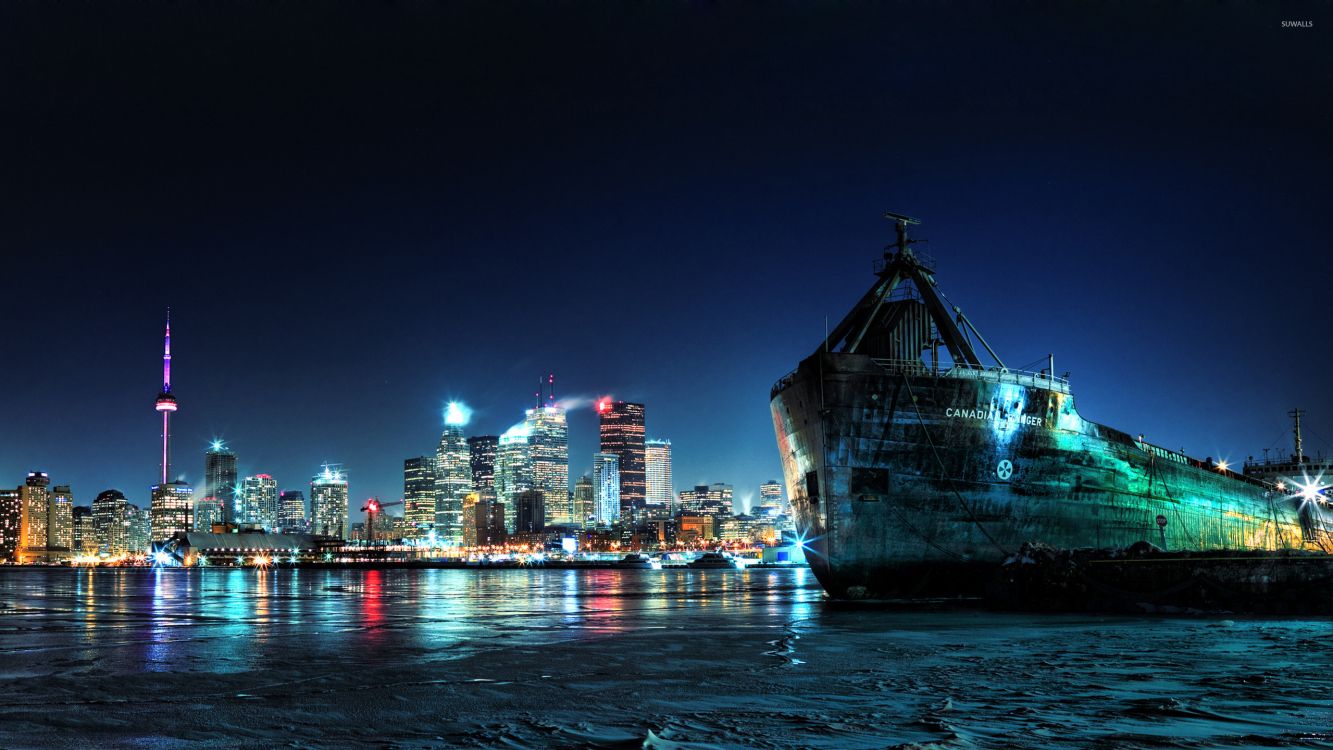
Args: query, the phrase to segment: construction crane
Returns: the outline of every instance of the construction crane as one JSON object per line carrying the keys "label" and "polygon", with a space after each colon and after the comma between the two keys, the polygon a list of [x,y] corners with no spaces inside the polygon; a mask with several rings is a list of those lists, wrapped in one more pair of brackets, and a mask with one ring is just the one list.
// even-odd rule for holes
{"label": "construction crane", "polygon": [[361,509],[366,515],[367,545],[372,546],[374,541],[375,525],[376,519],[385,507],[404,504],[404,500],[399,500],[387,502],[381,502],[378,498],[372,497],[366,501],[366,503]]}

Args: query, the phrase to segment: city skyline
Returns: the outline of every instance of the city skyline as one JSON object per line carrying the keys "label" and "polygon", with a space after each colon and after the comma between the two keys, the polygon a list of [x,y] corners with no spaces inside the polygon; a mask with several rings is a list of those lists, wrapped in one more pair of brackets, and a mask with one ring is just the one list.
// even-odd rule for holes
{"label": "city skyline", "polygon": [[[1054,357],[1085,416],[1197,456],[1237,460],[1287,445],[1287,410],[1305,408],[1312,451],[1333,440],[1333,395],[1322,384],[1329,357],[1305,332],[1325,318],[1328,148],[1327,72],[1310,35],[1282,29],[1259,7],[1206,16],[1165,8],[1149,33],[1131,8],[1103,9],[1094,24],[1023,10],[1002,19],[1026,46],[982,23],[949,29],[948,47],[912,29],[937,26],[927,8],[819,9],[757,12],[740,23],[735,10],[683,9],[666,20],[643,8],[608,21],[596,7],[510,18],[498,10],[477,10],[504,30],[505,49],[481,82],[465,80],[484,45],[430,41],[419,29],[470,27],[456,8],[396,7],[373,33],[352,10],[334,8],[317,34],[299,18],[194,9],[216,33],[184,44],[147,43],[143,7],[100,19],[62,15],[63,43],[53,46],[29,13],[15,11],[8,48],[43,76],[15,76],[12,99],[26,103],[4,176],[12,188],[0,221],[14,285],[0,331],[9,348],[74,364],[3,368],[6,429],[0,431],[0,477],[17,485],[29,470],[47,471],[85,498],[114,487],[144,507],[160,440],[143,401],[155,381],[162,313],[172,308],[175,464],[198,486],[206,444],[219,435],[238,451],[242,474],[271,473],[290,488],[327,461],[347,465],[356,498],[398,496],[402,460],[432,445],[447,401],[472,404],[476,432],[500,435],[520,418],[535,375],[558,372],[564,395],[648,404],[648,437],[673,439],[676,487],[729,481],[741,497],[780,472],[767,400],[772,385],[819,345],[826,324],[854,303],[893,232],[882,211],[911,214],[951,296],[1011,367]],[[596,443],[593,413],[569,411],[571,475],[587,472]],[[1181,33],[1205,36],[1182,76]],[[1137,54],[1101,57],[1137,32]],[[402,39],[388,56],[365,56],[381,38]]]}

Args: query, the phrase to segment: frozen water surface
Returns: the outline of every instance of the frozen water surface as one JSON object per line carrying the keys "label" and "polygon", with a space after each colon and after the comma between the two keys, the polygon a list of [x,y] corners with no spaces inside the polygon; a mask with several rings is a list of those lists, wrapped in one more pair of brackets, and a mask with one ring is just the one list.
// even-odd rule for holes
{"label": "frozen water surface", "polygon": [[827,605],[808,570],[698,571],[542,571],[87,570],[0,569],[0,748],[513,747],[697,748],[1078,747],[1108,748],[1333,746],[1333,626],[1327,620],[1038,616],[959,610],[846,609]]}

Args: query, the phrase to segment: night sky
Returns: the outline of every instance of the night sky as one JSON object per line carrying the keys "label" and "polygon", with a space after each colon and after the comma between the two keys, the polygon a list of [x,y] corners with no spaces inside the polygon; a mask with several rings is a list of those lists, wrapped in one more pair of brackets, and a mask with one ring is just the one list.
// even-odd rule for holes
{"label": "night sky", "polygon": [[[34,468],[72,485],[79,505],[114,486],[145,507],[157,469],[161,329],[166,306],[172,306],[176,471],[199,483],[207,440],[220,435],[237,451],[242,473],[271,472],[283,488],[304,488],[324,460],[346,464],[354,500],[401,497],[401,459],[435,450],[444,402],[458,398],[477,410],[468,434],[498,433],[521,418],[540,374],[555,372],[558,396],[644,401],[649,435],[673,440],[676,486],[729,481],[743,498],[780,472],[768,406],[769,387],[812,350],[873,280],[870,265],[893,234],[884,209],[919,216],[944,289],[1014,368],[1054,353],[1057,372],[1069,371],[1083,416],[1197,455],[1240,459],[1290,447],[1288,409],[1307,408],[1307,448],[1333,452],[1329,295],[1333,274],[1333,12],[1318,6],[1259,4],[1001,4],[715,3],[217,3],[137,3],[5,3],[0,9],[0,244],[5,282],[0,320],[0,485],[15,486]],[[571,479],[591,468],[596,418],[587,407],[571,413]],[[1314,28],[1281,28],[1281,20],[1313,20]]]}

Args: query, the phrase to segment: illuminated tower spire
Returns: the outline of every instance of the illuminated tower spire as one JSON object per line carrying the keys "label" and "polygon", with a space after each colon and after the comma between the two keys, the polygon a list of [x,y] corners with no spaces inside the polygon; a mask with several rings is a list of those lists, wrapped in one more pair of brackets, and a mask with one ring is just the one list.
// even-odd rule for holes
{"label": "illuminated tower spire", "polygon": [[177,410],[177,403],[175,397],[171,394],[170,371],[171,354],[170,349],[170,316],[168,308],[164,342],[163,373],[163,387],[156,400],[156,410],[162,414],[162,442],[161,477],[162,486],[169,482],[170,466],[170,415]]}

